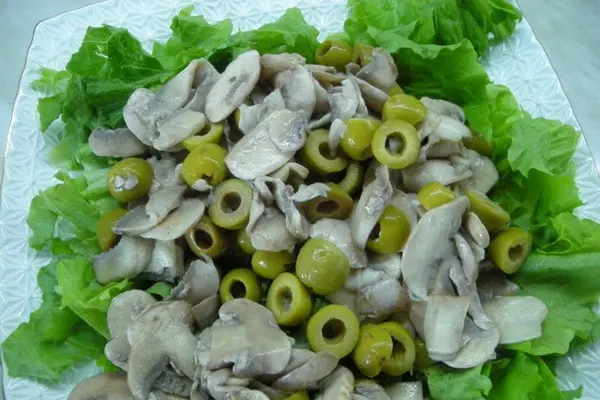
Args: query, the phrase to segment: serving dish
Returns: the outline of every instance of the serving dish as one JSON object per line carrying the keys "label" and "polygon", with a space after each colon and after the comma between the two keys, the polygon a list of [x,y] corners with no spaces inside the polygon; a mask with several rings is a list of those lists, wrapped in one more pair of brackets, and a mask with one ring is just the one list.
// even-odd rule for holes
{"label": "serving dish", "polygon": [[[27,59],[14,108],[8,136],[0,196],[0,341],[4,340],[40,303],[40,294],[36,281],[37,270],[49,261],[49,255],[31,250],[27,245],[28,229],[25,222],[31,199],[38,191],[55,183],[53,178],[54,170],[46,164],[45,142],[39,129],[36,110],[37,100],[42,94],[33,91],[29,85],[37,76],[41,66],[62,70],[73,51],[77,49],[88,26],[106,24],[127,28],[149,49],[153,40],[165,40],[170,34],[169,25],[173,16],[191,1],[179,0],[108,0],[43,21],[37,26]],[[579,128],[567,99],[543,49],[537,41],[529,25],[523,20],[513,36],[500,45],[493,47],[483,62],[492,80],[510,87],[524,108],[533,115],[560,120]],[[212,23],[229,17],[237,29],[252,29],[276,19],[289,7],[299,7],[308,22],[316,26],[324,37],[329,33],[341,30],[346,11],[345,1],[305,0],[258,0],[250,2],[242,0],[195,0],[196,11]],[[582,384],[585,388],[585,399],[600,399],[600,384],[596,378],[600,373],[600,343],[580,350],[563,358],[558,368],[562,385],[566,388],[575,388]],[[3,367],[3,380],[4,392],[7,400],[35,399],[64,399],[74,383],[96,371],[93,365],[74,368],[60,384],[52,387],[26,380],[9,378]],[[576,179],[584,205],[577,210],[578,216],[600,221],[600,180],[591,154],[582,138],[575,154]]]}

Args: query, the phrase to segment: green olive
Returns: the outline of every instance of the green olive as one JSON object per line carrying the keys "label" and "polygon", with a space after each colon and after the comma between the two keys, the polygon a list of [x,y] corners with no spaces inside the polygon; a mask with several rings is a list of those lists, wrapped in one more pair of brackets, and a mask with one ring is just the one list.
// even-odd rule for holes
{"label": "green olive", "polygon": [[218,144],[222,137],[224,130],[224,124],[215,123],[217,124],[210,123],[206,123],[198,134],[187,139],[182,142],[183,147],[189,151],[193,151],[197,147],[202,144],[209,143]]}
{"label": "green olive", "polygon": [[465,194],[470,202],[470,210],[476,214],[484,225],[489,231],[497,231],[501,229],[510,222],[510,215],[499,205],[488,198],[485,194],[472,190],[468,190]]}
{"label": "green olive", "polygon": [[253,190],[248,183],[239,179],[230,179],[219,184],[213,192],[213,198],[208,209],[208,214],[215,224],[223,228],[231,230],[236,230],[245,226],[248,222],[253,195]]}
{"label": "green olive", "polygon": [[302,391],[298,391],[289,396],[284,399],[286,400],[310,400],[310,398],[307,391],[305,390],[300,390]]}
{"label": "green olive", "polygon": [[410,234],[411,229],[410,222],[406,214],[400,209],[392,205],[388,205],[379,219],[371,234],[372,238],[367,243],[367,248],[377,253],[384,254],[390,254],[398,252],[403,248]]}
{"label": "green olive", "polygon": [[340,153],[335,157],[330,156],[328,140],[328,131],[324,129],[319,129],[309,133],[304,146],[301,151],[303,162],[304,165],[314,172],[320,175],[324,175],[339,172],[345,169],[348,162],[346,156]]}
{"label": "green olive", "polygon": [[499,233],[491,242],[489,248],[489,252],[490,258],[497,268],[508,274],[512,274],[518,271],[528,256],[531,251],[533,236],[528,232],[519,228],[513,227],[509,227]]}
{"label": "green olive", "polygon": [[352,356],[354,363],[361,373],[370,378],[377,376],[381,372],[384,365],[390,360],[393,350],[393,341],[388,331],[377,325],[368,323],[361,325],[357,344],[353,351]]}
{"label": "green olive", "polygon": [[[419,138],[418,133],[414,126],[402,120],[388,120],[379,127],[374,134],[371,146],[374,156],[380,163],[384,164],[393,169],[403,169],[413,164],[418,159],[421,144]],[[397,150],[388,147],[393,147],[389,139],[394,139],[399,147]]]}
{"label": "green olive", "polygon": [[356,162],[351,162],[348,166],[345,171],[344,178],[340,181],[336,183],[331,183],[332,187],[336,188],[350,195],[356,192],[362,185],[364,177],[364,167],[360,163]]}
{"label": "green olive", "polygon": [[228,248],[228,243],[222,231],[211,220],[208,216],[204,215],[196,225],[185,233],[185,238],[188,244],[193,253],[199,256],[204,255],[213,258],[223,255]]}
{"label": "green olive", "polygon": [[352,118],[345,121],[346,129],[340,143],[340,146],[347,156],[354,160],[359,161],[367,160],[373,156],[371,149],[371,144],[373,136],[376,130],[380,125],[379,121],[371,118]]}
{"label": "green olive", "polygon": [[257,302],[261,299],[261,290],[259,281],[257,275],[252,270],[244,268],[238,268],[230,271],[224,276],[220,284],[219,291],[220,298],[222,303],[238,298],[243,298]]}
{"label": "green olive", "polygon": [[331,304],[324,307],[311,316],[307,324],[306,331],[307,342],[314,352],[327,351],[333,354],[340,359],[351,353],[355,346],[358,340],[360,327],[359,322],[356,316],[350,309],[345,306],[336,304]]}
{"label": "green olive", "polygon": [[118,162],[111,167],[108,172],[108,188],[111,195],[117,200],[123,202],[130,202],[144,197],[149,191],[153,177],[153,171],[151,165],[145,160],[138,158],[127,158]]}
{"label": "green olive", "polygon": [[388,98],[383,106],[382,115],[383,121],[397,119],[405,121],[413,125],[415,125],[424,120],[427,114],[427,108],[415,97],[405,94],[397,94]]}
{"label": "green olive", "polygon": [[410,334],[400,323],[389,321],[379,325],[379,327],[384,329],[390,334],[393,344],[393,348],[391,357],[383,366],[382,371],[388,375],[393,376],[400,376],[407,372],[412,372],[415,359],[415,343],[413,338]]}
{"label": "green olive", "polygon": [[100,248],[104,251],[110,250],[117,241],[117,235],[113,231],[115,224],[128,212],[124,209],[119,208],[115,208],[107,211],[100,216],[97,225],[97,238]]}
{"label": "green olive", "polygon": [[363,43],[356,43],[354,46],[352,56],[352,62],[362,67],[366,65],[371,61],[372,57],[373,47],[367,44]]}
{"label": "green olive", "polygon": [[266,303],[267,308],[272,311],[278,324],[284,326],[296,326],[307,320],[312,310],[312,301],[309,291],[299,280],[296,276],[287,272],[285,272],[276,277],[269,288]]}
{"label": "green olive", "polygon": [[346,65],[352,61],[352,48],[346,41],[339,39],[327,39],[317,48],[315,55],[315,62],[322,65],[333,66],[339,71],[343,71]]}
{"label": "green olive", "polygon": [[465,138],[461,140],[464,146],[480,154],[488,157],[492,157],[493,153],[493,146],[489,143],[480,135],[474,133],[470,138]]}
{"label": "green olive", "polygon": [[309,222],[314,223],[321,219],[326,218],[343,220],[348,218],[353,208],[353,200],[349,195],[340,189],[332,185],[326,196],[320,196],[303,203],[302,207]]}
{"label": "green olive", "polygon": [[394,83],[391,88],[388,92],[388,96],[394,96],[399,94],[403,94],[405,93],[404,91],[398,83]]}
{"label": "green olive", "polygon": [[226,155],[226,151],[218,145],[213,143],[205,143],[194,148],[183,161],[182,174],[185,181],[191,187],[200,179],[204,180],[213,187],[218,185],[225,179],[227,172],[224,159]]}
{"label": "green olive", "polygon": [[456,194],[446,187],[438,182],[431,182],[422,187],[418,193],[417,198],[420,203],[426,210],[430,210],[437,207],[450,202],[456,198]]}
{"label": "green olive", "polygon": [[296,260],[296,274],[303,284],[310,288],[316,293],[321,295],[325,295],[341,288],[348,278],[350,270],[349,261],[347,257],[337,246],[326,240],[318,238],[312,238],[305,242],[300,250]]}
{"label": "green olive", "polygon": [[241,228],[243,229],[238,230],[236,234],[236,239],[239,246],[245,254],[252,255],[256,252],[256,250],[252,244],[250,237],[246,234],[245,228]]}
{"label": "green olive", "polygon": [[287,251],[273,252],[261,250],[256,250],[252,257],[251,263],[253,271],[258,275],[266,279],[272,280],[289,269],[294,265],[294,259],[291,253]]}
{"label": "green olive", "polygon": [[425,344],[422,340],[417,338],[414,342],[415,348],[415,358],[414,369],[418,371],[423,371],[428,368],[434,365],[436,361],[434,361],[429,357],[427,348]]}

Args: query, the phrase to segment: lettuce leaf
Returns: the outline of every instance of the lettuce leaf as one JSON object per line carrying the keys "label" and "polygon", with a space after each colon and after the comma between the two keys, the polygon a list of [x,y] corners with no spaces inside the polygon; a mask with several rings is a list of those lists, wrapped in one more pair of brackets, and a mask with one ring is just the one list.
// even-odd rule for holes
{"label": "lettuce leaf", "polygon": [[484,400],[492,388],[492,383],[488,376],[482,373],[483,366],[480,366],[465,370],[455,370],[444,366],[436,365],[425,370],[430,395],[433,400]]}

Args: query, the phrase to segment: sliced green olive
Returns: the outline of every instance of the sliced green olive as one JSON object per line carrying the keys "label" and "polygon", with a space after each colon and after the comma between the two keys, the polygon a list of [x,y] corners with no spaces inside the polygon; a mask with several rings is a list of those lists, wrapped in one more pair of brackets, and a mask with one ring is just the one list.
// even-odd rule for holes
{"label": "sliced green olive", "polygon": [[406,94],[397,94],[388,98],[388,100],[383,104],[382,117],[383,121],[395,119],[402,120],[414,125],[415,125],[424,120],[427,114],[427,109],[424,104],[414,97]]}
{"label": "sliced green olive", "polygon": [[250,237],[246,234],[245,228],[241,228],[243,229],[238,230],[236,234],[236,239],[239,246],[245,254],[252,255],[256,252],[256,250],[252,244]]}
{"label": "sliced green olive", "polygon": [[418,193],[417,198],[420,203],[426,210],[430,210],[437,207],[450,202],[456,198],[456,194],[446,187],[438,182],[431,182],[422,187]]}
{"label": "sliced green olive", "polygon": [[374,134],[372,142],[372,150],[375,157],[380,163],[384,164],[393,169],[403,169],[413,164],[418,159],[420,148],[420,142],[417,130],[411,124],[401,120],[388,120],[379,127]]}
{"label": "sliced green olive", "polygon": [[528,256],[531,251],[533,238],[530,233],[522,229],[514,227],[509,227],[499,233],[491,242],[489,248],[489,253],[491,261],[495,264],[497,268],[508,274],[512,274],[518,271]]}
{"label": "sliced green olive", "polygon": [[383,367],[391,358],[393,350],[393,341],[388,331],[375,324],[364,324],[360,326],[359,339],[352,353],[353,360],[357,368],[366,376],[370,378],[377,376],[381,372]]}
{"label": "sliced green olive", "polygon": [[285,272],[276,277],[269,288],[266,303],[267,308],[272,311],[278,324],[284,326],[296,326],[307,320],[312,310],[312,301],[309,291],[299,280],[296,276],[287,272]]}
{"label": "sliced green olive", "polygon": [[355,346],[358,340],[360,327],[358,319],[350,309],[343,305],[331,304],[324,307],[311,316],[307,324],[306,331],[307,342],[314,352],[327,351],[333,354],[340,359],[351,353]]}
{"label": "sliced green olive", "polygon": [[384,254],[390,254],[398,252],[403,248],[410,234],[411,229],[410,222],[404,211],[392,205],[388,205],[385,209],[371,233],[372,239],[368,240],[367,244],[367,248],[377,253]]}
{"label": "sliced green olive", "polygon": [[313,290],[316,294],[325,295],[334,291],[342,287],[349,275],[350,269],[349,261],[347,257],[337,246],[326,240],[318,238],[311,238],[304,244],[300,250],[296,260],[296,274],[302,283]]}
{"label": "sliced green olive", "polygon": [[228,243],[222,231],[213,222],[207,215],[201,217],[200,221],[191,229],[185,234],[185,238],[190,248],[194,254],[200,256],[204,255],[213,258],[223,255],[228,248]]}
{"label": "sliced green olive", "polygon": [[256,250],[252,257],[251,263],[253,271],[258,275],[266,279],[272,280],[289,269],[294,266],[294,259],[291,253],[287,251],[273,252],[261,250]]}
{"label": "sliced green olive", "polygon": [[261,299],[261,293],[260,284],[257,275],[252,270],[244,268],[238,268],[230,271],[224,276],[220,284],[219,293],[222,303],[238,298],[243,298],[257,302]]}
{"label": "sliced green olive", "polygon": [[339,39],[327,39],[317,48],[315,55],[315,62],[322,65],[333,66],[339,71],[343,71],[346,65],[352,61],[352,48],[346,41]]}
{"label": "sliced green olive", "polygon": [[118,162],[111,167],[108,172],[108,188],[111,195],[117,200],[123,202],[130,202],[144,197],[149,191],[152,182],[153,172],[151,165],[145,160],[138,158],[127,158]]}
{"label": "sliced green olive", "polygon": [[417,338],[414,342],[415,346],[415,358],[414,369],[417,371],[423,371],[431,366],[432,366],[436,363],[429,357],[428,352],[426,345],[422,340]]}
{"label": "sliced green olive", "polygon": [[394,83],[391,88],[388,92],[388,96],[394,96],[399,94],[403,94],[405,93],[404,91],[398,83]]}
{"label": "sliced green olive", "polygon": [[223,182],[217,186],[213,193],[213,199],[208,209],[209,216],[215,224],[225,229],[234,230],[244,227],[248,222],[253,195],[253,191],[249,184],[242,180],[238,179],[230,179]]}
{"label": "sliced green olive", "polygon": [[480,154],[488,157],[492,157],[493,153],[493,146],[489,143],[480,135],[474,133],[470,138],[466,138],[462,139],[462,143],[469,149],[475,151]]}
{"label": "sliced green olive", "polygon": [[224,125],[217,123],[207,123],[201,130],[198,134],[187,139],[182,142],[182,145],[189,151],[193,151],[197,147],[202,144],[209,143],[218,144],[222,137],[224,130]]}
{"label": "sliced green olive", "polygon": [[382,371],[386,374],[392,376],[400,376],[407,372],[412,372],[415,359],[415,343],[413,338],[410,334],[400,323],[389,321],[379,325],[379,327],[384,329],[390,334],[393,344],[393,348],[391,357],[383,366]]}
{"label": "sliced green olive", "polygon": [[225,179],[227,172],[225,162],[226,151],[218,145],[213,143],[205,143],[194,148],[184,160],[182,170],[182,176],[191,188],[198,180],[203,179],[210,185],[214,187],[221,183]]}
{"label": "sliced green olive", "polygon": [[366,65],[370,62],[372,57],[373,47],[367,44],[361,43],[356,43],[354,46],[352,56],[352,62],[361,66],[361,67]]}
{"label": "sliced green olive", "polygon": [[329,149],[328,138],[328,131],[324,129],[319,129],[309,133],[304,146],[301,151],[303,161],[304,165],[314,172],[320,175],[324,175],[339,172],[345,169],[348,163],[346,156],[339,151],[336,157],[331,157]]}
{"label": "sliced green olive", "polygon": [[353,162],[348,165],[345,171],[344,178],[340,181],[336,183],[332,183],[333,187],[334,187],[350,195],[356,192],[362,185],[363,180],[365,171],[363,166],[357,162]]}
{"label": "sliced green olive", "polygon": [[353,208],[353,200],[349,195],[340,189],[334,186],[332,186],[325,196],[322,196],[315,198],[303,203],[302,207],[309,222],[314,223],[321,219],[325,218],[338,219],[343,220],[348,218]]}
{"label": "sliced green olive", "polygon": [[107,210],[99,219],[97,225],[97,239],[100,247],[103,251],[107,251],[111,249],[117,241],[117,235],[113,231],[115,224],[128,212],[124,209],[118,208]]}
{"label": "sliced green olive", "polygon": [[305,390],[300,390],[302,391],[298,391],[289,396],[284,399],[286,400],[310,400],[310,398],[307,391]]}
{"label": "sliced green olive", "polygon": [[352,159],[358,161],[362,161],[371,158],[373,155],[371,148],[371,144],[373,136],[376,130],[381,124],[377,120],[370,118],[352,118],[345,121],[346,129],[342,138],[340,145],[345,154]]}
{"label": "sliced green olive", "polygon": [[488,231],[496,231],[501,229],[510,222],[510,215],[499,205],[488,198],[485,194],[472,190],[468,190],[465,194],[470,202],[470,210],[478,216]]}

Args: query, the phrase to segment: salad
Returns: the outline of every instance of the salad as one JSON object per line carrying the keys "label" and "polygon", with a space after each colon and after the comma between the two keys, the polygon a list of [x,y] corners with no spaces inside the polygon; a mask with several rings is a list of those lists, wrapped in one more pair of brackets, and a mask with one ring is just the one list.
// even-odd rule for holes
{"label": "salad", "polygon": [[38,272],[43,304],[1,344],[9,375],[55,382],[76,363],[93,360],[105,371],[76,385],[68,399],[116,398],[149,399],[566,399],[579,397],[582,391],[561,392],[553,370],[555,358],[598,337],[599,318],[593,310],[600,291],[600,228],[596,222],[578,219],[572,212],[580,205],[571,160],[579,135],[572,127],[526,114],[506,87],[493,84],[478,61],[490,46],[511,34],[522,15],[504,0],[430,2],[351,0],[344,31],[318,43],[318,30],[306,23],[299,9],[289,9],[279,20],[253,31],[234,33],[228,19],[212,25],[185,8],[172,21],[173,36],[165,43],[155,43],[149,54],[127,30],[108,26],[89,28],[81,46],[62,72],[44,69],[32,87],[52,94],[39,100],[40,125],[51,144],[50,161],[59,168],[58,183],[34,197],[28,216],[31,248],[51,251],[55,260]]}

